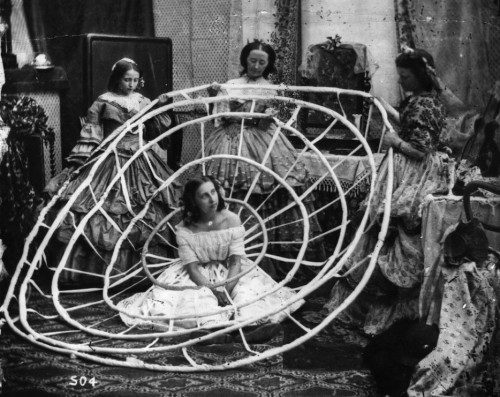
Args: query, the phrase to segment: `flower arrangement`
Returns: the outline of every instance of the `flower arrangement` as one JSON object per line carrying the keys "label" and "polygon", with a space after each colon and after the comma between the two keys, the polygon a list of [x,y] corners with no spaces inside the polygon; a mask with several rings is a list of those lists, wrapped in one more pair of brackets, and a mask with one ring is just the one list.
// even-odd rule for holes
{"label": "flower arrangement", "polygon": [[21,139],[27,136],[39,136],[47,143],[53,143],[55,138],[55,134],[53,129],[47,125],[47,117],[43,108],[33,99],[27,96],[7,96],[3,95],[0,101],[0,116],[6,125],[11,128],[9,139]]}
{"label": "flower arrangement", "polygon": [[327,37],[327,41],[324,45],[324,48],[329,51],[335,51],[336,48],[340,46],[341,42],[341,38],[337,33],[334,38],[330,36]]}

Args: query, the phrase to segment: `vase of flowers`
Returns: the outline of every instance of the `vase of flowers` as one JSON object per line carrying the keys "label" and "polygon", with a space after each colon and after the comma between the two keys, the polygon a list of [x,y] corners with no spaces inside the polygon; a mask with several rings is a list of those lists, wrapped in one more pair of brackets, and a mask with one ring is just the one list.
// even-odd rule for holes
{"label": "vase of flowers", "polygon": [[15,96],[3,95],[0,101],[0,116],[6,125],[10,127],[11,131],[9,135],[10,139],[22,139],[28,136],[38,136],[42,138],[44,142],[49,143],[53,142],[55,137],[53,129],[47,125],[47,117],[43,108],[32,98],[28,96],[23,96],[19,97]]}

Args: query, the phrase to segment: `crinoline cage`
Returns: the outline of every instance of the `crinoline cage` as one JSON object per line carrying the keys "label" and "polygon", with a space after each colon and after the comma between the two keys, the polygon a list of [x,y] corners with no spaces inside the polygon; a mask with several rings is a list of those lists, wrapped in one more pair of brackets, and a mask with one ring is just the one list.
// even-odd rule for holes
{"label": "crinoline cage", "polygon": [[[389,220],[392,180],[387,183],[385,211],[378,243],[371,254],[369,266],[360,284],[342,305],[311,328],[302,324],[292,315],[287,316],[304,332],[292,341],[275,346],[266,344],[251,345],[246,341],[242,328],[276,312],[283,310],[304,298],[333,278],[345,276],[344,266],[366,227],[369,214],[366,210],[358,227],[346,237],[350,217],[345,198],[347,193],[335,172],[337,164],[332,165],[316,146],[337,123],[342,123],[359,143],[346,158],[354,155],[362,147],[367,154],[369,168],[364,178],[368,178],[370,187],[366,199],[369,204],[373,194],[377,173],[376,163],[365,136],[371,122],[367,119],[365,135],[345,115],[321,106],[283,95],[292,91],[301,92],[313,91],[335,93],[340,100],[342,96],[360,96],[371,102],[370,116],[378,112],[384,132],[393,132],[385,111],[378,101],[365,92],[322,87],[246,86],[238,88],[258,89],[258,93],[205,97],[210,84],[169,93],[172,103],[156,108],[156,100],[100,144],[102,153],[93,159],[90,173],[66,203],[60,207],[53,222],[48,222],[47,214],[56,207],[67,182],[42,211],[28,238],[2,307],[5,320],[14,331],[38,346],[104,364],[164,371],[204,371],[234,368],[270,358],[299,345],[320,332],[346,307],[350,304],[364,287],[373,270],[386,233]],[[139,288],[143,290],[158,284],[156,279],[161,271],[175,262],[174,226],[181,208],[175,208],[158,224],[147,224],[144,217],[154,198],[174,183],[185,180],[194,173],[203,172],[207,163],[225,158],[254,169],[253,184],[238,196],[233,186],[226,186],[226,198],[231,209],[239,214],[245,229],[246,255],[258,266],[266,259],[279,263],[286,271],[276,284],[275,290],[291,285],[297,293],[284,304],[242,321],[230,319],[221,327],[213,328],[196,326],[194,330],[207,329],[202,336],[190,337],[193,329],[177,328],[175,323],[183,319],[155,316],[152,320],[163,320],[165,325],[162,329],[145,329],[121,324],[117,303]],[[114,225],[120,236],[102,273],[89,275],[99,282],[89,286],[76,285],[69,287],[61,283],[64,273],[76,271],[67,267],[67,259],[77,240],[86,239],[85,227],[92,213],[106,214],[103,204],[115,184],[124,185],[123,173],[141,156],[148,159],[148,152],[154,144],[184,128],[184,133],[200,133],[201,151],[197,159],[182,166],[167,179],[158,179],[156,188],[142,209],[133,211],[133,218],[125,228]],[[206,131],[215,118],[224,116],[236,118],[241,125],[240,135],[244,133],[244,120],[253,119],[272,120],[276,126],[271,144],[261,163],[238,155],[205,156]],[[58,262],[47,264],[46,258],[61,220],[70,213],[71,203],[89,186],[95,172],[106,158],[118,156],[117,143],[131,134],[136,134],[141,146],[119,169],[103,194],[95,199],[95,204],[90,212],[74,225],[74,232]],[[303,149],[298,149],[296,164],[311,156],[323,166],[324,174],[298,191],[287,183],[287,175],[279,175],[266,166],[266,159],[279,134],[291,135],[303,142]],[[199,117],[173,127],[149,142],[143,140],[143,122],[163,112],[179,109],[189,105],[205,111]],[[247,112],[209,114],[211,105],[230,100],[268,101],[287,106],[289,117],[285,120],[254,111],[254,106]],[[130,269],[121,270],[116,266],[121,245],[126,243],[136,223],[149,232],[146,243],[136,248],[139,258]],[[298,130],[297,121],[303,109],[310,109],[330,115],[332,123],[311,142]],[[239,332],[242,343],[229,354],[215,357],[199,351],[196,347],[219,335],[232,331]],[[321,207],[312,209],[304,203],[314,197],[316,187],[328,177],[335,186],[337,194],[335,199]],[[311,222],[335,202],[341,209],[341,223],[311,234]],[[254,206],[251,200],[257,180],[263,175],[271,176],[275,182],[273,189],[262,201]],[[298,224],[303,233],[300,241],[275,241],[272,230],[290,227]],[[288,206],[275,209],[275,213],[262,213],[262,204],[279,191],[288,195]],[[312,244],[327,247],[327,256],[321,260],[309,259],[308,253]],[[50,289],[43,289],[36,277],[43,271],[48,272],[51,278]],[[154,240],[163,242],[168,249],[164,255],[149,251]],[[314,269],[306,281],[298,282],[297,274],[304,268]],[[285,213],[293,207],[299,215],[299,219],[283,221]],[[233,313],[240,308],[234,304],[219,308],[219,312]],[[42,326],[49,322],[56,324],[57,331],[44,332]],[[392,157],[389,155],[389,175],[392,175]],[[243,304],[250,304],[262,296],[258,296]],[[49,302],[42,309],[38,302]],[[180,288],[163,284],[164,288]],[[214,313],[203,313],[199,316],[207,316]],[[291,249],[292,255],[283,254]]]}

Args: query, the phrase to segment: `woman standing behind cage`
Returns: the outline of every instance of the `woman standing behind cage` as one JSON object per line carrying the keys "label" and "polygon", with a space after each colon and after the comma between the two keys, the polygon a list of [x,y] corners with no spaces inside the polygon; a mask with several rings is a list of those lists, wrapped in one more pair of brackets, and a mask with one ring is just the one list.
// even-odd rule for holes
{"label": "woman standing behind cage", "polygon": [[[68,282],[84,282],[97,283],[98,279],[80,272],[102,275],[110,258],[117,241],[135,213],[139,212],[161,183],[172,174],[172,170],[167,166],[164,151],[156,144],[151,150],[146,151],[131,164],[109,193],[102,207],[106,215],[98,211],[89,219],[84,229],[84,236],[74,246],[62,274],[62,280]],[[69,168],[48,184],[46,191],[51,195],[56,194],[62,184],[69,178],[71,181],[62,193],[56,208],[61,208],[75,192],[84,180],[88,178],[95,160],[102,155],[105,147],[99,147],[102,141],[119,128],[125,128],[124,123],[150,104],[150,100],[136,91],[143,85],[142,72],[134,60],[123,58],[113,65],[108,84],[108,91],[98,97],[90,107],[78,141],[68,158]],[[69,241],[75,231],[75,226],[89,211],[93,209],[119,170],[142,147],[137,131],[132,131],[122,137],[116,148],[116,154],[112,153],[107,156],[93,176],[89,187],[83,191],[72,205],[69,213],[64,219],[57,232],[57,240],[65,246]],[[117,271],[127,271],[138,261],[141,248],[152,229],[170,210],[177,202],[177,188],[175,184],[157,194],[144,218],[136,224],[121,248],[116,266]],[[170,128],[171,120],[165,112],[147,121],[144,126],[144,140],[152,139]],[[158,241],[158,249],[167,247]],[[161,96],[159,102],[163,102],[166,98]]]}
{"label": "woman standing behind cage", "polygon": [[[297,156],[295,148],[280,130],[274,143],[272,142],[279,126],[271,119],[278,113],[271,105],[271,100],[240,100],[216,102],[213,113],[234,112],[251,112],[268,114],[270,118],[243,118],[222,116],[215,120],[216,130],[206,139],[205,156],[229,154],[249,158],[263,165],[285,179],[288,184],[300,194],[307,183],[307,170],[301,161],[296,162]],[[266,86],[271,84],[267,78],[275,69],[276,54],[269,44],[256,40],[244,46],[240,55],[241,77],[226,82],[230,85],[253,85]],[[258,169],[247,163],[230,159],[214,159],[207,162],[205,172],[219,181],[226,191],[233,189],[235,198],[243,198],[252,185],[254,179],[258,173]],[[281,253],[296,254],[303,238],[302,224],[296,220],[300,219],[300,212],[297,207],[293,207],[276,218],[273,222],[268,224],[271,240],[278,242],[292,242],[292,244],[280,244],[281,248],[274,249]],[[277,182],[271,174],[263,172],[258,178],[249,202],[255,207],[266,200],[261,213],[265,217],[292,202],[290,195],[285,189],[279,189],[269,197],[270,193],[276,188]],[[228,88],[220,90],[218,86],[214,85],[210,95],[250,95],[271,96],[276,94],[274,90],[255,88]],[[315,243],[313,248],[308,251],[308,259],[317,260],[325,260],[325,255],[319,244]],[[320,227],[316,217],[311,217],[311,236],[320,233]],[[309,213],[313,212],[312,199],[309,197],[304,200]],[[269,150],[269,155],[264,164],[263,158]],[[277,271],[282,274],[289,270],[285,268]],[[270,227],[279,225],[276,229]],[[268,271],[273,271],[269,266]]]}
{"label": "woman standing behind cage", "polygon": [[[400,318],[417,318],[419,290],[423,277],[423,250],[421,238],[421,217],[419,213],[420,205],[428,194],[447,194],[449,183],[449,156],[440,150],[439,138],[444,125],[444,108],[438,96],[441,90],[435,74],[434,59],[426,50],[408,49],[395,59],[401,87],[407,93],[411,93],[401,104],[399,113],[387,105],[389,113],[400,121],[400,134],[389,134],[384,137],[385,144],[394,148],[394,178],[391,205],[391,219],[388,232],[374,271],[368,283],[354,303],[341,313],[339,319],[345,321],[369,334],[378,334]],[[326,306],[331,312],[337,308],[353,290],[361,279],[368,265],[371,253],[378,239],[381,219],[384,212],[385,193],[388,174],[387,157],[380,166],[376,187],[369,209],[369,225],[347,265],[349,269],[359,262],[364,262],[334,286],[331,299]]]}

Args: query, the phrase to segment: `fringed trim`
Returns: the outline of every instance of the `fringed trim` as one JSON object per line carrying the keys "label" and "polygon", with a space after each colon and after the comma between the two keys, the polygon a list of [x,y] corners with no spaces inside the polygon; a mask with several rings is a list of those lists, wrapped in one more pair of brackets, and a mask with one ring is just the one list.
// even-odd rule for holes
{"label": "fringed trim", "polygon": [[[369,174],[365,174],[353,181],[343,179],[339,179],[340,184],[344,192],[348,190],[347,196],[357,198],[365,195],[369,188],[371,182],[371,178]],[[337,193],[337,187],[334,182],[332,178],[327,178],[320,182],[317,187],[316,190],[333,193]],[[309,177],[309,182],[314,183],[320,178],[316,177]]]}

